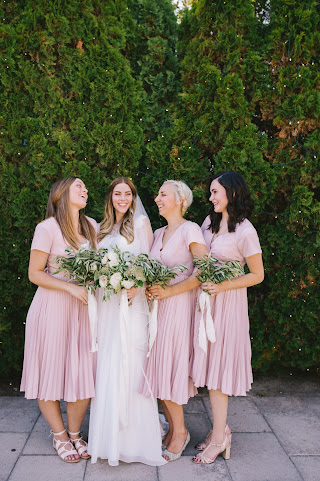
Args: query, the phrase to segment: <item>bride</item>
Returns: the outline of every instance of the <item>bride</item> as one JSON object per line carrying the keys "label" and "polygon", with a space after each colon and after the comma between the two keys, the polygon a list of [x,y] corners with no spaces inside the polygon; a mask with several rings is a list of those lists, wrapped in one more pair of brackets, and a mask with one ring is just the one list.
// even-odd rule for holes
{"label": "bride", "polygon": [[[119,464],[119,460],[126,462],[140,462],[155,466],[162,465],[166,462],[162,457],[160,428],[156,401],[153,397],[147,398],[139,393],[139,386],[144,375],[143,367],[147,351],[148,321],[148,309],[143,288],[132,288],[113,295],[107,302],[102,300],[103,290],[99,289],[97,294],[98,314],[98,348],[96,386],[96,397],[91,401],[88,451],[91,455],[92,464],[96,462],[97,458],[108,459],[109,465],[115,466]],[[133,184],[129,179],[122,177],[114,180],[110,185],[107,195],[104,218],[101,224],[98,239],[100,249],[117,245],[121,251],[128,251],[134,254],[149,253],[153,237],[151,225]]]}

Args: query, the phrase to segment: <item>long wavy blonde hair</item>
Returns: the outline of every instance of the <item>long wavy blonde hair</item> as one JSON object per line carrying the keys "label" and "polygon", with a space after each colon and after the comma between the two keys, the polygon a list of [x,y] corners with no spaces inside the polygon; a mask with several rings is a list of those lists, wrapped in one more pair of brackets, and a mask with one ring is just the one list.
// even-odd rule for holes
{"label": "long wavy blonde hair", "polygon": [[137,195],[137,191],[134,185],[131,180],[125,177],[118,177],[112,181],[109,187],[107,194],[104,214],[104,218],[100,225],[100,231],[98,235],[98,242],[100,242],[106,235],[110,234],[115,224],[116,220],[116,214],[115,209],[112,202],[112,195],[114,190],[117,185],[123,183],[127,184],[130,189],[132,193],[132,203],[130,207],[124,215],[120,223],[120,234],[127,239],[128,243],[132,243],[134,239],[134,219],[133,219],[136,206]]}
{"label": "long wavy blonde hair", "polygon": [[[69,200],[69,191],[70,187],[77,178],[78,177],[68,177],[54,183],[50,191],[46,213],[46,218],[53,217],[55,218],[59,225],[64,238],[66,242],[76,249],[79,249],[80,245],[79,240],[79,235],[75,229],[71,212]],[[80,234],[87,239],[92,247],[96,247],[96,233],[93,227],[82,211],[79,211],[79,218]]]}

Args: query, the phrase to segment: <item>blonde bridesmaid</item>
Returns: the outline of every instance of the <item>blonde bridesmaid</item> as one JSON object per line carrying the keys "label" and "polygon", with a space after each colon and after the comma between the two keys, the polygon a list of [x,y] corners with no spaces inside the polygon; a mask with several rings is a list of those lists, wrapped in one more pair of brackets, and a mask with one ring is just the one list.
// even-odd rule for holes
{"label": "blonde bridesmaid", "polygon": [[189,365],[191,346],[191,323],[194,310],[195,289],[200,284],[193,274],[193,257],[203,255],[208,252],[205,243],[200,227],[196,224],[186,220],[183,216],[192,201],[192,192],[186,184],[180,181],[169,180],[162,185],[155,200],[159,210],[160,215],[166,219],[167,225],[157,230],[154,234],[154,239],[150,255],[165,265],[173,267],[179,264],[186,264],[188,270],[178,275],[172,283],[164,289],[160,285],[147,288],[147,298],[159,299],[158,314],[158,326],[157,335],[149,357],[146,361],[145,367],[146,377],[142,391],[145,396],[150,395],[150,389],[156,398],[160,399],[169,424],[169,430],[163,442],[163,456],[168,462],[179,458],[191,438],[184,424],[183,404],[187,403],[189,398],[196,392],[189,376]]}

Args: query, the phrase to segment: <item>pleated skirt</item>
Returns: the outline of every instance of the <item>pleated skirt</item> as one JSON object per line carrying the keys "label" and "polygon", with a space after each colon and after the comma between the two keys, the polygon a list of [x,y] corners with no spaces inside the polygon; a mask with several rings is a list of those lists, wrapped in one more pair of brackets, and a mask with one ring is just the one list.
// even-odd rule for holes
{"label": "pleated skirt", "polygon": [[193,316],[195,304],[195,289],[194,290],[164,299],[158,301],[158,326],[157,335],[149,357],[145,363],[145,371],[146,377],[143,381],[141,391],[145,396],[150,396],[150,389],[155,398],[163,400],[170,400],[180,405],[187,403],[189,398],[195,395],[197,391],[190,377],[190,360],[192,357],[192,334]]}
{"label": "pleated skirt", "polygon": [[38,287],[27,316],[26,325],[23,371],[20,390],[25,392],[26,399],[34,399],[38,398],[45,401],[53,401],[62,399],[68,402],[74,402],[78,400],[94,397],[95,393],[94,385],[96,358],[95,353],[90,353],[91,343],[91,337],[87,306],[77,299],[65,292]]}
{"label": "pleated skirt", "polygon": [[210,298],[211,312],[214,324],[216,336],[216,343],[207,342],[207,355],[199,346],[199,330],[200,312],[196,308],[194,326],[194,348],[192,370],[192,379],[197,387],[207,386],[210,391],[219,389],[225,394],[237,396],[245,396],[246,392],[250,390],[253,379],[251,365],[251,345],[250,340],[247,295],[247,288],[228,290]]}

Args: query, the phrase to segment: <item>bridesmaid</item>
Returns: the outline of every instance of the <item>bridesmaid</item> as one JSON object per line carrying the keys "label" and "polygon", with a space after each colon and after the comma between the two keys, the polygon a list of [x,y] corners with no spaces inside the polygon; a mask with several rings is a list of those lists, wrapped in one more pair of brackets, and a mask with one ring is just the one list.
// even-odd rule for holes
{"label": "bridesmaid", "polygon": [[[65,280],[63,274],[54,274],[58,266],[54,262],[55,256],[65,256],[65,247],[70,246],[76,249],[89,243],[95,247],[96,241],[97,224],[94,220],[85,216],[81,210],[86,206],[88,194],[86,187],[80,178],[68,177],[55,183],[51,189],[47,206],[46,219],[36,227],[31,249],[29,268],[29,280],[38,286],[27,316],[24,361],[21,385],[27,399],[37,399],[41,412],[52,429],[53,439],[53,446],[62,460],[69,463],[79,462],[81,458],[88,460],[87,445],[80,435],[80,429],[90,398],[95,395],[94,384],[95,357],[90,351],[91,339],[87,305],[87,289]],[[68,435],[66,431],[60,409],[60,399],[67,401]]]}
{"label": "bridesmaid", "polygon": [[189,376],[189,361],[192,343],[191,330],[191,321],[194,310],[195,293],[194,288],[200,285],[193,273],[192,259],[196,256],[201,256],[208,253],[201,230],[198,225],[183,218],[185,212],[192,202],[192,192],[186,184],[180,181],[169,180],[162,185],[155,200],[160,213],[167,221],[168,225],[159,229],[154,233],[154,241],[150,253],[150,257],[157,259],[163,264],[172,267],[182,263],[187,265],[188,270],[177,276],[171,284],[164,289],[160,286],[147,287],[147,299],[158,299],[158,332],[149,357],[145,363],[146,378],[143,385],[142,391],[145,396],[150,396],[150,390],[156,398],[160,399],[169,424],[169,430],[163,442],[163,456],[168,462],[179,458],[191,438],[184,424],[183,404],[187,403],[189,398],[196,392]]}
{"label": "bridesmaid", "polygon": [[226,424],[228,405],[228,395],[244,396],[251,387],[252,380],[251,359],[247,297],[247,288],[260,283],[265,279],[260,245],[256,230],[248,219],[252,213],[254,205],[247,184],[241,175],[231,170],[214,175],[210,185],[212,209],[202,226],[205,240],[212,256],[223,262],[233,260],[239,260],[243,266],[247,264],[249,273],[235,279],[217,284],[209,282],[202,284],[201,288],[210,293],[211,312],[215,329],[216,343],[207,343],[207,356],[199,346],[199,327],[201,315],[197,311],[195,317],[194,348],[194,360],[192,372],[193,381],[197,387],[208,386],[213,417],[213,428],[204,442],[198,444],[197,447],[201,452],[192,459],[197,464],[212,464],[221,452],[226,459],[230,457],[231,433]]}

